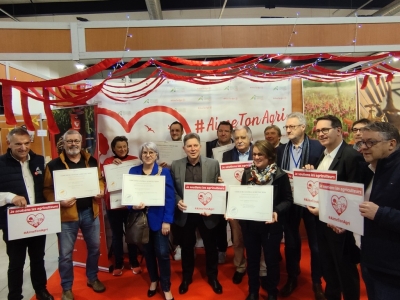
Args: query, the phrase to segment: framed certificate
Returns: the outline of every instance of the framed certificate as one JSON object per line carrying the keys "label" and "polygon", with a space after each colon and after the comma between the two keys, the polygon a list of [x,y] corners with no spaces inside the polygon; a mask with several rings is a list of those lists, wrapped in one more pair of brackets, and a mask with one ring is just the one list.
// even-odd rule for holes
{"label": "framed certificate", "polygon": [[53,171],[54,189],[55,197],[56,201],[66,200],[74,197],[78,199],[88,197],[92,197],[100,194],[99,178],[97,166],[91,168],[83,168],[73,169],[59,170]]}
{"label": "framed certificate", "polygon": [[141,202],[145,204],[145,206],[165,206],[165,176],[149,176],[141,175],[123,174],[122,190],[122,194],[121,205],[139,205]]}
{"label": "framed certificate", "polygon": [[205,212],[209,214],[225,214],[226,208],[226,186],[221,184],[198,183],[184,182],[184,195],[183,202],[187,205],[187,209],[183,212],[188,213],[201,213]]}
{"label": "framed certificate", "polygon": [[139,159],[134,159],[136,160],[131,160],[125,161],[118,165],[114,164],[110,164],[106,165],[103,166],[104,171],[107,184],[107,188],[109,192],[112,192],[117,191],[122,189],[122,175],[124,174],[128,174],[131,167],[136,166],[141,164],[141,160]]}
{"label": "framed certificate", "polygon": [[273,185],[233,185],[229,186],[227,210],[226,211],[226,218],[243,220],[264,221],[262,222],[272,221],[273,207]]}
{"label": "framed certificate", "polygon": [[220,171],[221,177],[224,181],[224,182],[227,186],[234,185],[240,185],[241,183],[242,176],[244,171],[244,168],[249,167],[251,166],[252,162],[252,161],[244,162],[237,162],[221,163],[220,166]]}
{"label": "framed certificate", "polygon": [[52,202],[50,203],[45,203],[30,205],[23,207],[10,207],[7,212],[8,216],[8,240],[15,240],[24,238],[61,232],[60,202]]}

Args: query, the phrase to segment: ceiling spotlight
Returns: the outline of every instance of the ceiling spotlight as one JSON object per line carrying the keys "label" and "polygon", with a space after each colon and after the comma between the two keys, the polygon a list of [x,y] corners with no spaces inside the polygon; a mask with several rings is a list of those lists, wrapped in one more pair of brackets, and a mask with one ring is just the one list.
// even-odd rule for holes
{"label": "ceiling spotlight", "polygon": [[393,57],[393,61],[397,62],[398,60],[399,62],[399,58],[395,57]]}
{"label": "ceiling spotlight", "polygon": [[79,64],[75,64],[75,67],[79,70],[84,70],[86,67],[86,65],[78,63]]}
{"label": "ceiling spotlight", "polygon": [[284,59],[283,62],[285,64],[290,64],[291,63],[291,59]]}

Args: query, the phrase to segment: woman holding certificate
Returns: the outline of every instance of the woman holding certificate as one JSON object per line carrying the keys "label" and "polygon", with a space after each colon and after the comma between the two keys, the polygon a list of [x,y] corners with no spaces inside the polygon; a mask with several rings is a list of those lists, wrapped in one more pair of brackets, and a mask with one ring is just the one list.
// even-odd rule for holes
{"label": "woman holding certificate", "polygon": [[261,252],[263,249],[267,270],[267,275],[266,284],[268,295],[268,300],[273,300],[277,299],[278,291],[277,287],[279,283],[280,275],[279,263],[280,257],[280,244],[283,234],[284,217],[287,211],[293,202],[293,198],[288,175],[276,165],[276,153],[274,147],[267,141],[263,140],[254,142],[253,153],[253,162],[250,168],[244,168],[241,184],[254,186],[269,185],[273,185],[272,221],[266,221],[240,220],[247,256],[249,283],[249,294],[246,300],[250,300],[259,299],[259,292],[260,284],[259,273]]}
{"label": "woman holding certificate", "polygon": [[[123,245],[124,225],[127,219],[129,211],[125,208],[111,209],[110,200],[110,193],[107,188],[105,195],[106,211],[112,233],[112,246],[115,259],[115,264],[113,272],[114,277],[122,275],[124,266],[123,265]],[[129,155],[128,139],[124,136],[116,136],[111,143],[111,148],[114,156],[109,157],[103,162],[102,169],[104,175],[104,165],[114,164],[119,166],[122,162],[137,159],[136,156]],[[133,274],[138,274],[142,272],[137,258],[137,246],[134,244],[127,244],[130,265],[132,270]]]}
{"label": "woman holding certificate", "polygon": [[[170,279],[171,275],[169,248],[169,238],[170,226],[173,221],[175,205],[175,192],[172,178],[169,169],[158,166],[155,160],[159,159],[159,152],[155,143],[148,142],[141,145],[140,150],[140,158],[144,164],[132,167],[128,174],[161,176],[165,176],[165,206],[152,206],[148,207],[147,216],[150,229],[150,235],[149,242],[143,245],[147,268],[151,281],[147,296],[151,297],[156,294],[158,282],[159,281],[166,300],[174,299],[170,289],[171,285]],[[144,209],[145,205],[146,199],[142,199],[139,206],[133,206],[133,209]],[[147,188],[152,189],[152,185]]]}

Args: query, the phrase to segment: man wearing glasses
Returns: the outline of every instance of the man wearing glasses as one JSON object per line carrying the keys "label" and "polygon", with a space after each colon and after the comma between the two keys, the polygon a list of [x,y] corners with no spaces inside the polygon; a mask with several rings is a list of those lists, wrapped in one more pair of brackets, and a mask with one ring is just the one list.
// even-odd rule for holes
{"label": "man wearing glasses", "polygon": [[[326,298],[330,300],[341,299],[342,295],[344,299],[360,299],[360,283],[357,265],[359,261],[359,249],[356,245],[353,233],[337,227],[318,221],[317,224],[317,232],[318,244],[323,274],[326,283],[325,294]],[[337,170],[337,180],[347,182],[361,182],[360,169],[360,165],[363,160],[360,154],[343,140],[342,135],[342,126],[341,122],[337,117],[330,115],[317,118],[316,129],[316,133],[321,145],[326,148],[323,154],[315,165],[318,170]],[[308,207],[311,212],[318,215],[318,208]],[[309,165],[305,168],[314,168]]]}
{"label": "man wearing glasses", "polygon": [[364,127],[362,140],[358,142],[359,148],[369,166],[365,173],[367,176],[364,182],[366,187],[365,200],[359,207],[360,212],[364,219],[364,234],[361,238],[361,265],[362,275],[366,286],[368,299],[400,299],[400,263],[399,259],[400,239],[400,205],[398,193],[400,181],[400,137],[398,129],[390,123],[376,122]]}
{"label": "man wearing glasses", "polygon": [[[303,219],[307,234],[311,257],[311,273],[314,295],[316,300],[324,300],[325,298],[322,290],[321,281],[322,273],[320,263],[317,239],[316,226],[317,218],[304,207],[297,205],[292,205],[289,210],[284,229],[285,245],[286,268],[288,275],[288,279],[281,291],[281,297],[289,297],[297,287],[297,278],[300,273],[301,245],[301,239],[299,230],[301,219]],[[285,170],[291,171],[294,169],[303,168],[306,164],[315,165],[325,148],[317,140],[312,140],[305,134],[306,126],[306,120],[304,115],[298,112],[294,112],[287,117],[285,128],[289,142],[284,146],[278,147],[277,154],[277,160],[278,166]]]}
{"label": "man wearing glasses", "polygon": [[[62,300],[70,300],[75,299],[72,292],[73,278],[73,266],[72,255],[79,228],[81,229],[87,248],[86,272],[87,278],[87,285],[97,293],[101,293],[105,291],[105,286],[99,281],[97,276],[98,270],[98,261],[100,253],[100,239],[99,206],[98,202],[101,201],[104,191],[104,183],[99,170],[99,181],[101,194],[94,197],[78,198],[73,197],[70,199],[60,201],[61,209],[61,232],[57,234],[59,243],[59,271],[61,279],[61,285],[63,289],[62,296]],[[63,145],[64,149],[58,158],[54,159],[48,163],[45,171],[44,186],[44,196],[48,202],[55,201],[53,180],[52,175],[54,170],[72,169],[81,168],[98,167],[96,159],[81,149],[82,137],[78,131],[72,130],[68,130],[63,136]]]}
{"label": "man wearing glasses", "polygon": [[360,119],[354,122],[352,126],[352,129],[354,144],[353,148],[359,151],[359,147],[358,149],[357,144],[360,140],[361,142],[362,136],[363,128],[369,124],[371,123],[371,121],[365,118],[361,119]]}

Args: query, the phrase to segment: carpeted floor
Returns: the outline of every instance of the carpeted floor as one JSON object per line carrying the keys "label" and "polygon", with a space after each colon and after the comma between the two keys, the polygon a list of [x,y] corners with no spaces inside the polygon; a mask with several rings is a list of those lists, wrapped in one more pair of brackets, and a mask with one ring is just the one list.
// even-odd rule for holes
{"label": "carpeted floor", "polygon": [[[171,289],[175,299],[196,300],[228,299],[233,300],[243,300],[248,296],[247,276],[245,276],[243,282],[239,285],[233,284],[231,280],[235,270],[232,262],[233,256],[232,248],[228,248],[226,264],[219,265],[219,273],[218,278],[223,288],[223,295],[215,295],[207,282],[207,278],[205,274],[205,257],[203,249],[196,249],[197,256],[196,261],[196,266],[193,278],[193,282],[189,287],[189,291],[184,295],[179,295],[178,288],[181,281],[181,265],[180,261],[171,261],[172,275],[172,285]],[[125,269],[122,276],[116,277],[109,273],[99,272],[99,279],[106,285],[106,292],[98,294],[86,286],[85,268],[75,267],[74,271],[75,277],[73,291],[76,300],[93,300],[116,299],[136,300],[147,299],[147,292],[150,281],[143,261],[142,265],[143,271],[140,275],[134,275],[130,270]],[[303,241],[302,250],[303,257],[301,264],[301,273],[298,279],[298,287],[290,297],[278,299],[299,300],[310,300],[314,299],[311,288],[310,267],[309,251],[306,241]],[[48,289],[55,299],[61,299],[61,290],[59,274],[57,270],[51,277],[48,282]],[[281,266],[281,281],[280,288],[286,281],[285,263],[283,259]],[[364,283],[362,283],[361,290],[361,300],[367,300]],[[156,300],[160,300],[164,299],[163,293],[159,292],[151,299]],[[266,299],[266,292],[260,289],[260,299]],[[281,251],[283,254],[283,244]]]}

